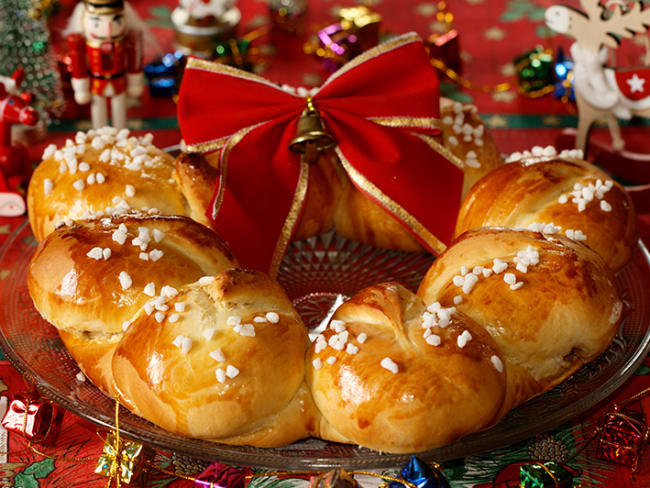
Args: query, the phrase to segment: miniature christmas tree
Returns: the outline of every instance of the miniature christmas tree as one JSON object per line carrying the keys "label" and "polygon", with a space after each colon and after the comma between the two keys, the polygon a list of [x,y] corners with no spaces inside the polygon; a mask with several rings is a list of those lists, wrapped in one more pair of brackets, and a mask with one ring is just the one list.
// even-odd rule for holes
{"label": "miniature christmas tree", "polygon": [[57,69],[55,56],[50,43],[50,35],[44,18],[38,15],[34,15],[34,0],[3,0],[0,10],[0,76],[10,76],[17,68],[22,67],[25,72],[25,79],[20,89],[33,94],[35,98],[34,106],[38,111],[41,118],[47,123],[50,119],[50,114],[55,114],[63,109],[63,98],[60,79]]}

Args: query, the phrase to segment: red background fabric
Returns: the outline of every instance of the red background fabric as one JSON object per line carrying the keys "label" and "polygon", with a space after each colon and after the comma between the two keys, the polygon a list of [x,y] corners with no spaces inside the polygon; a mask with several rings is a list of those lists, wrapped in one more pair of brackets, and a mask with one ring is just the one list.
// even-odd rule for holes
{"label": "red background fabric", "polygon": [[[550,33],[542,25],[543,10],[556,2],[549,0],[460,0],[450,5],[460,37],[464,76],[477,84],[493,84],[513,80],[513,59],[539,44],[556,49],[562,45],[567,53],[570,40]],[[538,99],[531,99],[518,95],[515,86],[504,92],[459,91],[450,81],[442,81],[442,92],[465,102],[476,104],[502,152],[520,151],[532,146],[554,144],[561,130],[577,125],[574,110],[551,95]],[[318,85],[327,78],[318,61],[303,53],[302,45],[316,27],[331,23],[336,6],[353,5],[352,1],[311,0],[302,38],[284,34],[264,37],[257,42],[266,65],[263,75],[276,82],[309,87]],[[94,464],[46,460],[24,449],[25,443],[19,436],[9,435],[9,462],[0,465],[0,486],[78,487],[105,487],[106,480],[94,474]],[[130,110],[130,127],[138,133],[153,131],[154,143],[162,147],[177,144],[180,138],[174,102],[170,99],[152,99],[146,92],[139,105]],[[375,0],[370,2],[373,9],[383,15],[386,32],[399,33],[413,30],[426,37],[437,28],[434,3],[417,0]],[[454,486],[471,486],[487,480],[503,465],[520,460],[526,448],[520,445],[449,464],[445,472]],[[650,449],[645,448],[638,472],[601,461],[591,461],[584,466],[587,475],[581,479],[584,487],[650,487]],[[95,434],[96,428],[88,422],[68,414],[55,452],[58,457],[86,457],[100,454],[102,443]],[[619,391],[584,415],[551,434],[557,438],[574,436],[615,402],[628,397],[650,386],[650,361],[646,360],[641,368]],[[164,52],[172,49],[173,35],[168,15],[178,2],[172,0],[138,0],[133,6],[151,27]],[[89,128],[86,109],[74,108],[70,117],[51,128],[45,140],[32,144],[29,149],[34,161],[38,161],[45,146],[51,143],[61,144],[76,131]],[[242,35],[268,22],[267,5],[259,0],[239,0],[238,5],[244,15],[239,30]],[[648,128],[642,123],[622,128],[627,147],[642,153],[650,153]],[[23,390],[21,377],[7,362],[1,362],[0,370],[0,396]],[[643,47],[632,41],[626,41],[616,54],[619,65],[638,66]],[[61,10],[52,20],[53,46],[60,47],[60,30],[74,1],[60,0]],[[0,245],[24,219],[0,218]],[[640,235],[650,242],[650,212],[639,215]],[[166,486],[173,480],[169,476],[155,475],[148,486]],[[605,143],[610,139],[605,129],[595,129],[592,136]],[[641,403],[646,414],[650,414],[650,399]],[[190,482],[174,481],[174,486],[191,486]],[[6,278],[7,270],[0,269],[0,280]],[[171,461],[159,453],[163,463]],[[579,6],[575,0],[566,3]]]}

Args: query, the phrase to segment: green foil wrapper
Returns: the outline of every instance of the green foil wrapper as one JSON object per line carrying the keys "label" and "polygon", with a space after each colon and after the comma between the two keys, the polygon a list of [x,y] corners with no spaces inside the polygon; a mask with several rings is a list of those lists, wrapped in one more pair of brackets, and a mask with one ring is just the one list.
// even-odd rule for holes
{"label": "green foil wrapper", "polygon": [[543,49],[539,46],[534,49],[525,53],[514,60],[515,69],[520,87],[524,92],[532,92],[554,84],[555,80],[554,75],[554,57],[551,51]]}
{"label": "green foil wrapper", "polygon": [[553,461],[548,462],[532,463],[520,466],[520,488],[571,488],[573,484],[573,480],[575,472]]}
{"label": "green foil wrapper", "polygon": [[251,72],[253,71],[254,62],[251,58],[251,43],[249,40],[242,38],[232,39],[225,42],[221,42],[217,44],[215,50],[216,60],[228,65]]}

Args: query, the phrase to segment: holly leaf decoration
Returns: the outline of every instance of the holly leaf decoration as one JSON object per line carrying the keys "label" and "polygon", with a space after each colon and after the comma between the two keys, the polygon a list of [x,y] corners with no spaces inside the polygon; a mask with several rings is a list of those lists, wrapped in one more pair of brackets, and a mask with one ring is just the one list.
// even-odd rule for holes
{"label": "holly leaf decoration", "polygon": [[507,10],[501,15],[500,20],[503,22],[514,22],[526,18],[534,22],[544,20],[545,8],[534,4],[536,3],[526,0],[510,0],[507,6]]}
{"label": "holly leaf decoration", "polygon": [[25,245],[30,246],[34,246],[37,244],[36,241],[35,237],[32,235],[28,235],[30,236],[24,236],[22,240]]}
{"label": "holly leaf decoration", "polygon": [[650,374],[650,367],[645,365],[641,365],[635,372],[634,374],[637,376],[641,376],[648,375]]}
{"label": "holly leaf decoration", "polygon": [[39,484],[38,479],[46,478],[48,475],[54,471],[54,460],[49,458],[33,463],[16,475],[14,480],[16,488],[39,488]]}
{"label": "holly leaf decoration", "polygon": [[440,82],[440,91],[441,95],[462,103],[472,103],[475,99],[469,94],[458,90],[458,86],[453,83],[447,82]]}
{"label": "holly leaf decoration", "polygon": [[169,7],[161,6],[149,8],[149,12],[153,18],[146,19],[146,23],[150,25],[159,27],[168,28],[173,28],[171,20],[171,11]]}

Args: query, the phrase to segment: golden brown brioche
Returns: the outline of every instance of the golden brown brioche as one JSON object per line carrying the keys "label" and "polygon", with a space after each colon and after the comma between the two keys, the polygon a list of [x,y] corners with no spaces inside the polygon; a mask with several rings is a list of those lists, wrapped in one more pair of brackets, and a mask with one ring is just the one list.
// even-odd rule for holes
{"label": "golden brown brioche", "polygon": [[110,354],[122,335],[123,330],[141,307],[162,293],[173,292],[170,287],[177,289],[206,275],[213,275],[234,266],[234,260],[224,245],[212,231],[186,217],[122,215],[81,222],[56,230],[40,243],[29,265],[27,279],[30,294],[36,307],[45,319],[59,329],[62,340],[87,376],[102,389],[112,394],[111,377],[109,364]]}
{"label": "golden brown brioche", "polygon": [[[317,163],[309,167],[308,190],[301,217],[294,236],[295,240],[306,238],[323,233],[331,229],[334,210],[340,197],[341,187],[337,158],[333,150],[321,154]],[[219,161],[218,154],[207,157],[201,154],[182,154],[175,160],[180,184],[189,207],[188,213],[192,218],[207,225],[211,225],[205,214],[208,209],[214,193],[219,173]]]}
{"label": "golden brown brioche", "polygon": [[[552,155],[528,158],[510,163],[492,172],[479,181],[465,198],[459,213],[456,229],[456,236],[468,230],[482,227],[499,226],[514,228],[528,228],[549,233],[557,233],[581,240],[599,254],[613,270],[618,270],[629,260],[636,245],[636,220],[631,199],[620,184],[616,183],[602,171],[586,162],[574,159],[561,159]],[[554,152],[553,148],[546,148],[549,154]]]}
{"label": "golden brown brioche", "polygon": [[504,161],[492,137],[479,117],[475,105],[465,105],[447,98],[442,97],[440,104],[440,114],[443,143],[446,148],[464,164],[464,178],[462,195],[466,194],[478,180],[491,171],[503,165]]}
{"label": "golden brown brioche", "polygon": [[174,176],[174,159],[151,144],[152,136],[130,137],[127,128],[120,131],[110,127],[100,129],[77,133],[74,141],[69,139],[64,147],[58,149],[53,145],[48,146],[43,155],[43,160],[35,171],[29,185],[27,202],[31,228],[37,240],[42,240],[58,225],[76,220],[126,212],[133,209],[168,215],[185,215],[185,202]]}
{"label": "golden brown brioche", "polygon": [[497,421],[505,393],[505,377],[498,349],[487,332],[467,316],[448,310],[450,320],[446,327],[431,329],[430,316],[422,300],[397,283],[385,283],[365,288],[338,309],[328,329],[311,346],[307,370],[307,380],[315,402],[323,417],[317,434],[326,439],[357,444],[374,449],[392,452],[414,452],[445,445],[468,433],[481,429]]}
{"label": "golden brown brioche", "polygon": [[188,216],[208,227],[212,227],[212,224],[206,215],[206,211],[209,207],[218,178],[218,171],[208,163],[205,156],[199,153],[181,153],[176,160],[176,169],[179,182],[188,205]]}
{"label": "golden brown brioche", "polygon": [[[366,197],[354,186],[345,173],[334,151],[328,151],[321,154],[317,164],[310,166],[309,172],[308,189],[303,210],[292,240],[303,239],[329,231],[333,226],[341,236],[367,244],[384,248],[412,251],[423,251],[424,249],[407,230],[393,217],[377,204]],[[214,156],[205,156],[198,154],[182,154],[177,159],[177,170],[182,190],[190,208],[189,213],[196,220],[208,224],[205,215],[212,198],[218,173],[218,158]]]}
{"label": "golden brown brioche", "polygon": [[606,349],[617,330],[623,308],[614,283],[614,276],[600,256],[586,246],[565,237],[542,234],[536,232],[489,228],[465,232],[434,263],[421,283],[417,294],[428,304],[439,302],[444,306],[454,306],[480,324],[491,334],[505,359],[508,384],[507,398],[504,407],[506,411],[529,398],[558,384],[586,363],[594,359]]}
{"label": "golden brown brioche", "polygon": [[343,183],[346,177],[334,151],[327,151],[321,154],[316,164],[310,166],[309,172],[308,189],[299,224],[293,237],[294,241],[327,232],[332,228],[335,210],[340,204]]}
{"label": "golden brown brioche", "polygon": [[423,247],[403,225],[379,205],[365,195],[353,185],[350,179],[344,174],[341,197],[334,213],[334,226],[338,234],[348,239],[354,240],[369,245],[389,249],[419,252],[424,251]]}
{"label": "golden brown brioche", "polygon": [[306,329],[287,296],[279,284],[262,273],[232,269],[180,289],[178,294],[165,302],[171,312],[161,322],[141,311],[118,345],[113,356],[112,367],[116,387],[137,413],[168,430],[183,435],[234,443],[249,443],[261,446],[275,446],[285,444],[307,436],[316,415],[304,389],[304,359],[309,343]]}

